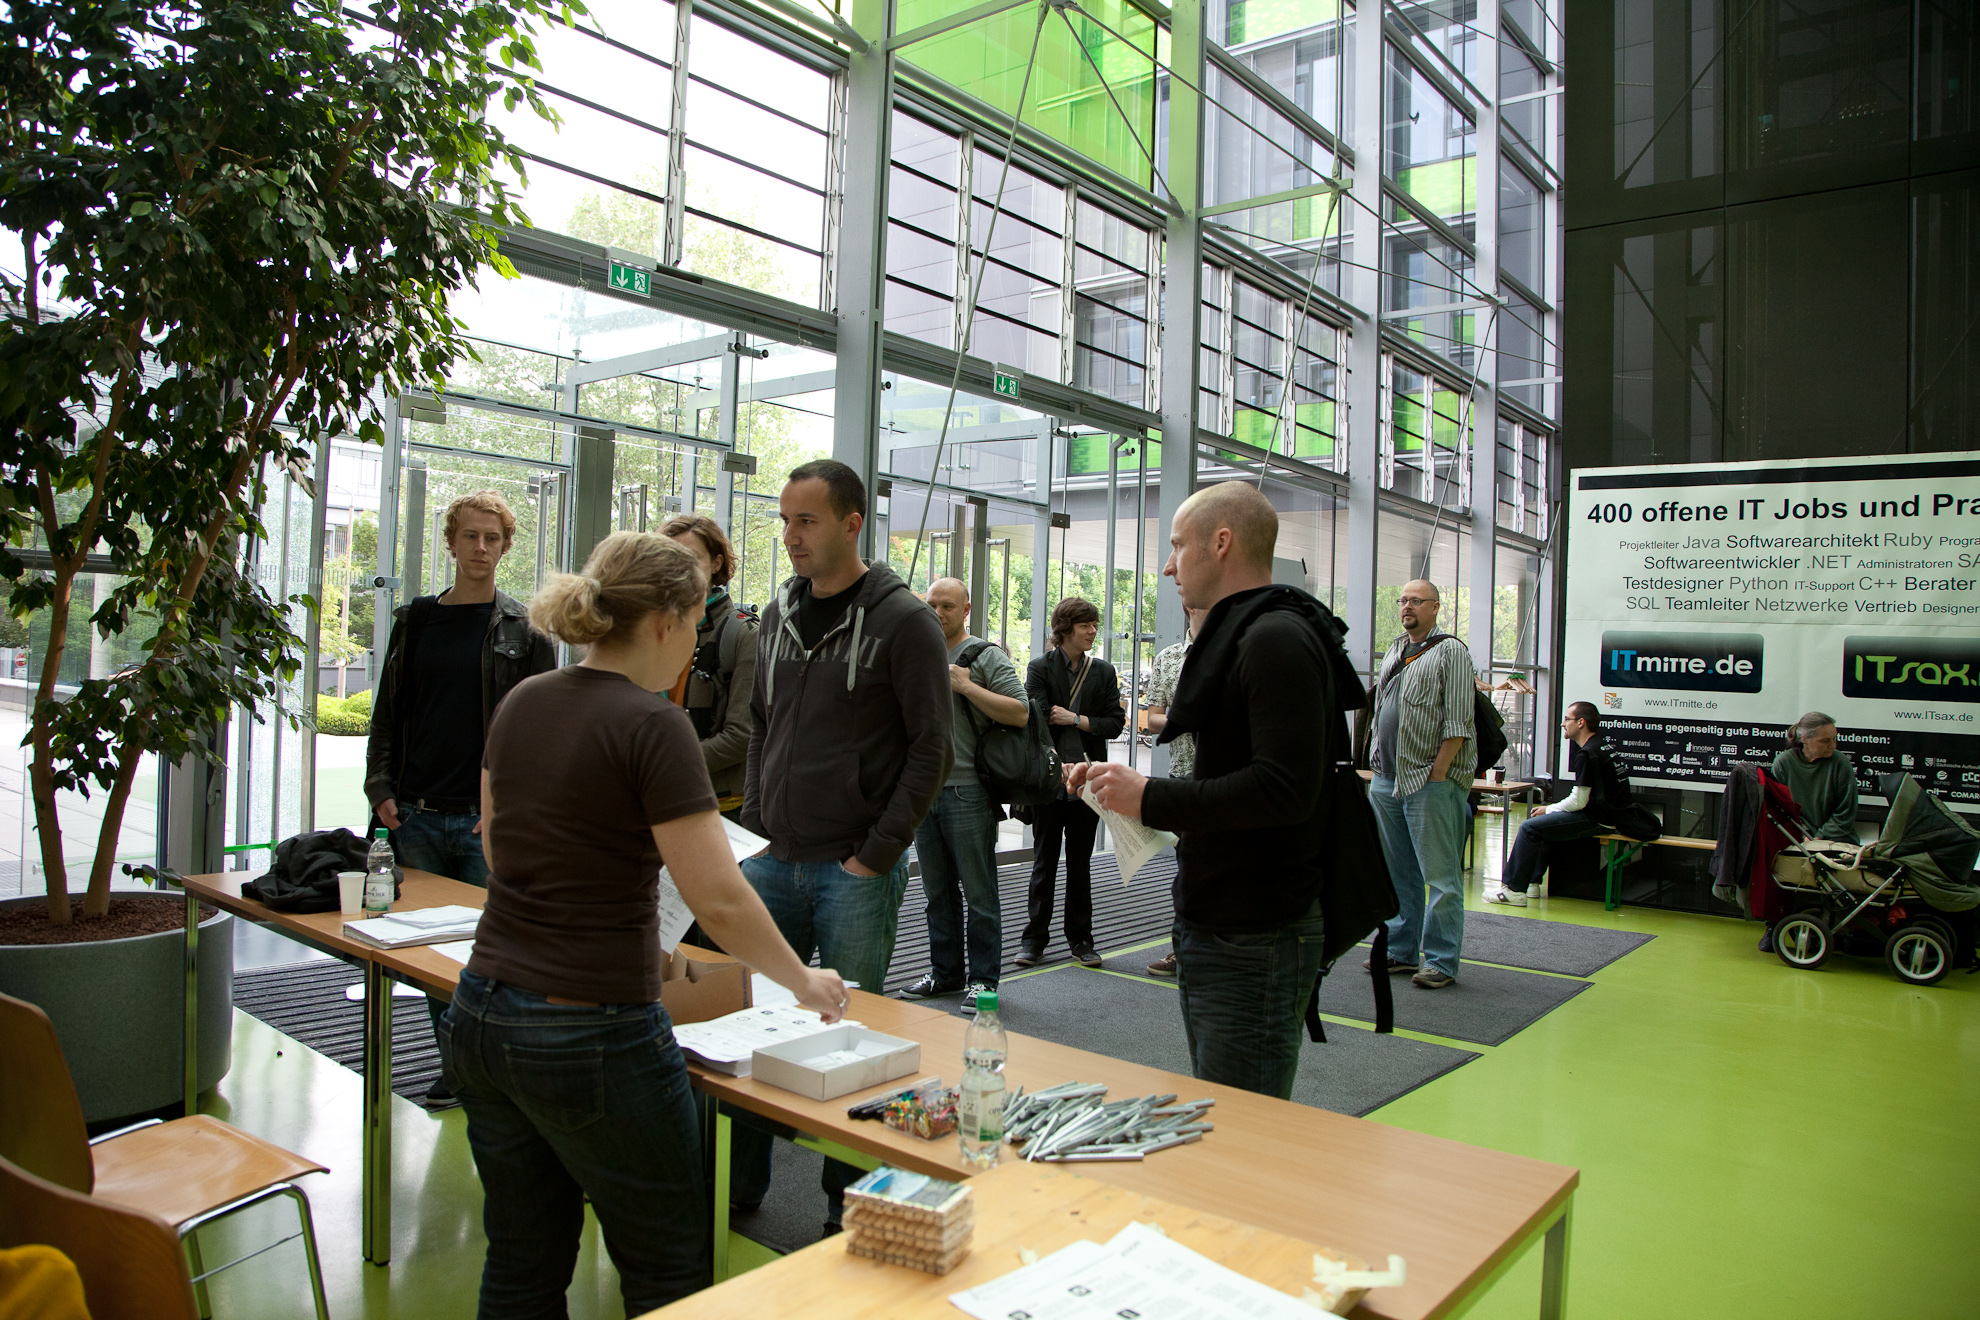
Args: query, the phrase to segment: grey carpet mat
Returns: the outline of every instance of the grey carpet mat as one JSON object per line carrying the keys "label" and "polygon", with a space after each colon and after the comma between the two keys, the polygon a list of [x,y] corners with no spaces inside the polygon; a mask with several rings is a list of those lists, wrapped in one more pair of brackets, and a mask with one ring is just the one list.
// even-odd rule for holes
{"label": "grey carpet mat", "polygon": [[[1191,1071],[1176,989],[1169,984],[1067,966],[1006,981],[1000,997],[1000,1015],[1010,1030],[1188,1076]],[[1478,1057],[1470,1051],[1329,1023],[1327,1044],[1306,1044],[1292,1098],[1298,1102],[1354,1116],[1365,1114]]]}
{"label": "grey carpet mat", "polygon": [[[1416,988],[1405,975],[1392,978],[1397,1026],[1429,1035],[1496,1046],[1587,988],[1591,983],[1466,962],[1456,985],[1435,991]],[[1373,988],[1361,963],[1368,955],[1365,945],[1343,956],[1321,986],[1322,1012],[1372,1023],[1374,1018]],[[1148,948],[1114,954],[1102,964],[1109,970],[1160,984],[1174,985],[1174,981],[1149,977],[1146,966],[1170,949],[1166,940]],[[1466,953],[1473,950],[1471,922],[1474,914],[1467,914]]]}
{"label": "grey carpet mat", "polygon": [[823,1155],[785,1140],[773,1141],[771,1188],[760,1208],[752,1213],[731,1212],[731,1230],[785,1254],[820,1240],[829,1204],[820,1182],[824,1159]]}
{"label": "grey carpet mat", "polygon": [[[234,979],[234,1006],[357,1073],[363,1067],[363,1004],[344,998],[345,987],[362,981],[361,969],[334,958],[237,972]],[[401,997],[394,1000],[392,1080],[395,1093],[418,1104],[440,1073],[440,1062],[426,999]]]}
{"label": "grey carpet mat", "polygon": [[[1105,951],[1167,936],[1174,919],[1170,892],[1175,870],[1173,854],[1152,859],[1129,886],[1123,886],[1113,854],[1096,855],[1092,864],[1093,923],[1096,946]],[[886,991],[890,994],[930,971],[925,897],[919,879],[912,879],[901,908],[896,949],[886,980]],[[1029,865],[1005,866],[999,873],[1000,904],[1003,917],[1003,975],[1016,971],[1013,960],[1020,949],[1020,936],[1027,919]],[[1070,958],[1062,930],[1064,881],[1063,863],[1055,895],[1054,930],[1046,951],[1048,964]]]}
{"label": "grey carpet mat", "polygon": [[1654,939],[1654,935],[1605,929],[1499,913],[1466,912],[1463,956],[1478,961],[1573,976],[1588,977]]}
{"label": "grey carpet mat", "polygon": [[[1463,960],[1456,983],[1436,991],[1415,987],[1407,976],[1392,977],[1396,1026],[1425,1034],[1497,1046],[1578,994],[1591,988],[1591,982],[1484,965]],[[1373,1022],[1375,1014],[1373,989],[1368,974],[1360,965],[1366,954],[1357,948],[1343,957],[1322,985],[1320,1004],[1322,1012]]]}

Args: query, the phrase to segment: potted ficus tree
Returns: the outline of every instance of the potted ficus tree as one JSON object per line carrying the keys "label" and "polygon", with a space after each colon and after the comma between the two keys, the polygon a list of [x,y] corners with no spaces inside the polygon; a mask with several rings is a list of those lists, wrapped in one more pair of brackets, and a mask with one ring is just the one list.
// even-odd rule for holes
{"label": "potted ficus tree", "polygon": [[[253,710],[298,670],[303,650],[289,611],[241,566],[270,482],[305,480],[315,448],[342,434],[382,439],[373,400],[437,380],[467,347],[447,299],[490,267],[510,276],[489,224],[515,220],[496,169],[523,165],[485,115],[495,97],[547,113],[519,70],[536,64],[525,24],[548,11],[538,0],[375,0],[363,22],[335,0],[59,0],[8,7],[0,24],[0,224],[18,245],[21,270],[0,274],[0,559],[12,617],[35,620],[36,676],[26,695],[33,841],[47,889],[0,918],[0,989],[40,1002],[54,1017],[92,1118],[167,1105],[179,1090],[178,899],[163,898],[162,933],[132,936],[112,887],[114,855],[141,762],[220,757],[212,735],[234,708]],[[89,797],[96,843],[83,877],[64,864],[62,794]],[[93,648],[121,653],[108,673],[72,661]],[[219,1026],[225,1029],[228,960],[216,957]]]}

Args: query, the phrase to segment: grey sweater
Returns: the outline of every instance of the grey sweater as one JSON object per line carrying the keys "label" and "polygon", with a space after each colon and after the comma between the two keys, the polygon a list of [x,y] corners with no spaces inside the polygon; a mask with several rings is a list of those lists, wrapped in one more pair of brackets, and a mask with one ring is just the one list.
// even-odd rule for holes
{"label": "grey sweater", "polygon": [[1820,838],[1853,844],[1860,842],[1856,825],[1858,790],[1853,764],[1846,753],[1839,751],[1821,760],[1807,761],[1796,748],[1789,748],[1778,754],[1769,770],[1773,777],[1786,785],[1802,813],[1804,824]]}

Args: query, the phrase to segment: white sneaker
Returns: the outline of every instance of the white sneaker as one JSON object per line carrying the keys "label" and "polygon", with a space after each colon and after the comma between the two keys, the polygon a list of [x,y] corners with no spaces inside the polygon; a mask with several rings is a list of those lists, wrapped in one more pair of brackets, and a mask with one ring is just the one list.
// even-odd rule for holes
{"label": "white sneaker", "polygon": [[1485,901],[1504,905],[1523,908],[1528,906],[1528,897],[1525,893],[1514,891],[1502,887],[1487,896]]}

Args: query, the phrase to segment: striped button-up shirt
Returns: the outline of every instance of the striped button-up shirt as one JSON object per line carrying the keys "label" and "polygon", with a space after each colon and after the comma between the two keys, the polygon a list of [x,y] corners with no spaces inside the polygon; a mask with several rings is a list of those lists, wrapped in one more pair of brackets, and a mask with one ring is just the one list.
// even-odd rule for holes
{"label": "striped button-up shirt", "polygon": [[1392,641],[1379,671],[1383,691],[1378,703],[1394,700],[1399,704],[1397,746],[1385,749],[1387,764],[1394,770],[1395,796],[1405,796],[1423,788],[1442,742],[1448,738],[1464,738],[1446,773],[1448,778],[1468,787],[1476,769],[1477,755],[1474,724],[1475,669],[1467,647],[1457,639],[1433,645],[1396,673],[1411,642],[1406,632]]}

